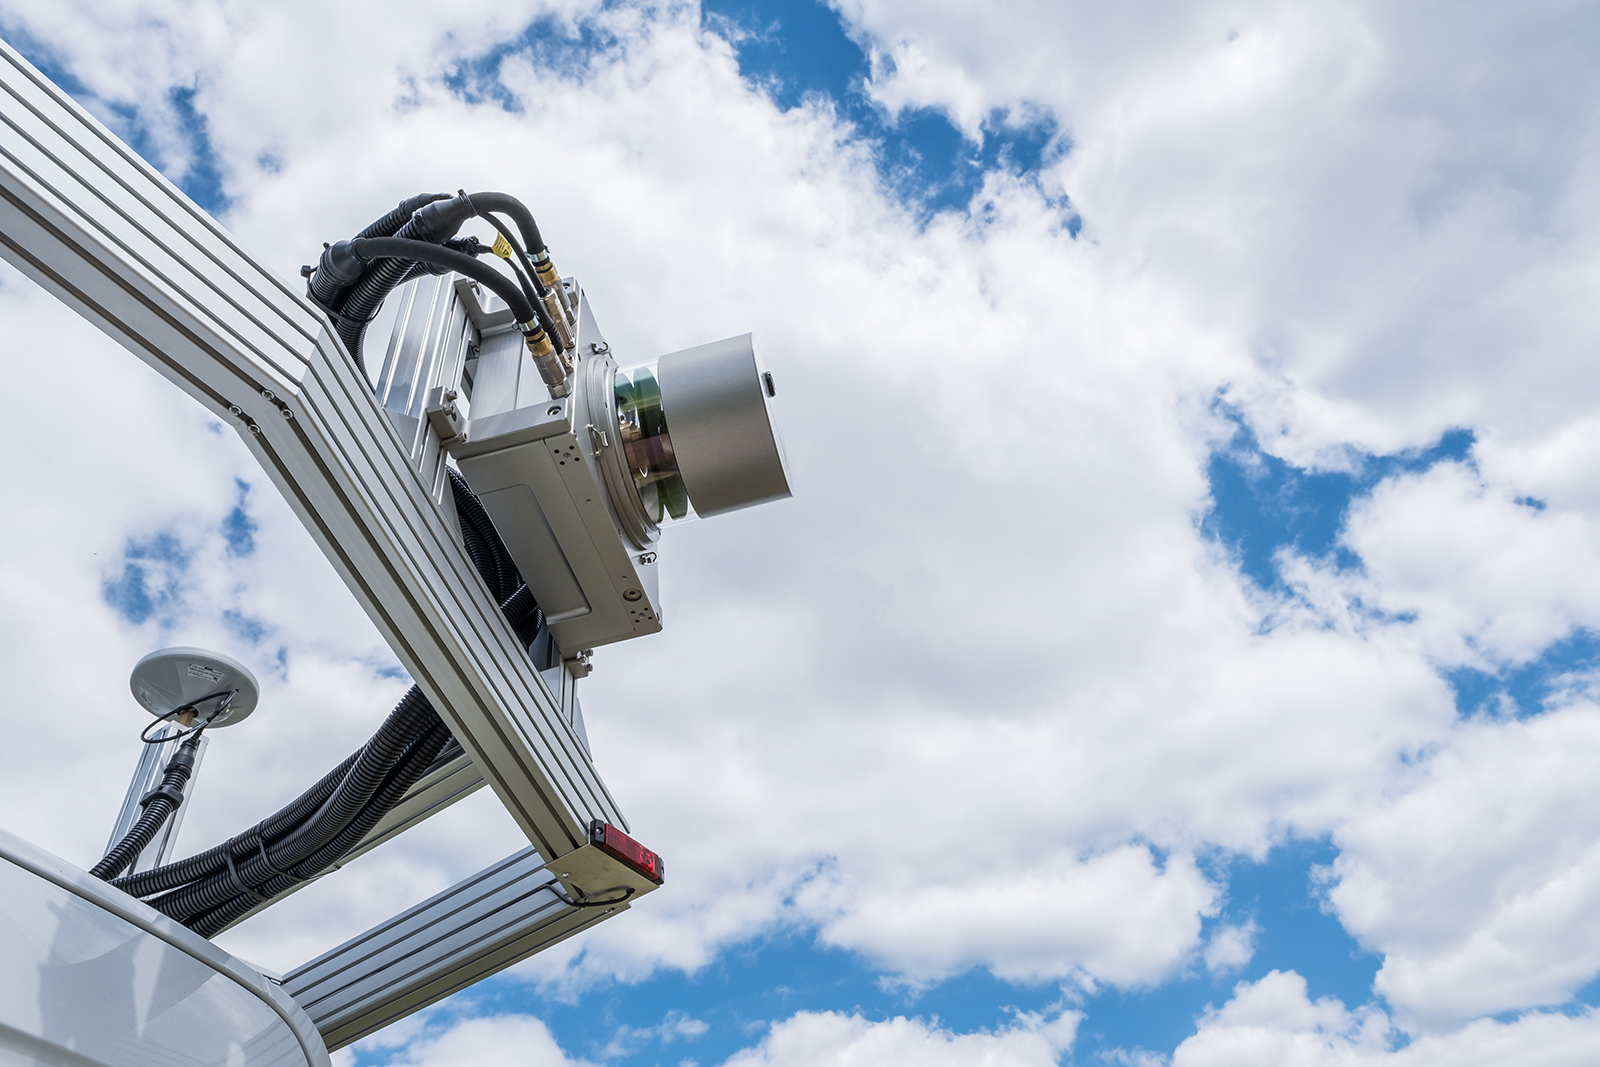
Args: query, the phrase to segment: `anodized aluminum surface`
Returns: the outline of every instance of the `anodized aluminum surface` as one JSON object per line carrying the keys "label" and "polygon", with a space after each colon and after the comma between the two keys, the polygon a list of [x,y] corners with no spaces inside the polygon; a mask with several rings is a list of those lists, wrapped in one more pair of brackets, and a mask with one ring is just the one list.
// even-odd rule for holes
{"label": "anodized aluminum surface", "polygon": [[534,849],[522,850],[287,974],[283,986],[306,1009],[331,1049],[338,1049],[564,939],[628,907],[625,902],[589,907],[570,904]]}
{"label": "anodized aluminum surface", "polygon": [[562,855],[584,844],[590,820],[600,818],[624,824],[582,744],[494,604],[436,503],[437,481],[427,482],[325,320],[300,294],[248,257],[212,219],[8,47],[0,44],[0,255],[116,339],[238,431],[531,842],[547,855]]}

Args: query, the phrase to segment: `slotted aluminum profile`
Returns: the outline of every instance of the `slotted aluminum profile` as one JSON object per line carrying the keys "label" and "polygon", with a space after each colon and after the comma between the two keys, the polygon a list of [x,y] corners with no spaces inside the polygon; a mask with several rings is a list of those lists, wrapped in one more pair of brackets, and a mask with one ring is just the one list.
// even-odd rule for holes
{"label": "slotted aluminum profile", "polygon": [[571,903],[533,849],[509,857],[287,974],[281,984],[313,1021],[333,1051],[593,925],[627,907],[625,903],[586,907]]}
{"label": "slotted aluminum profile", "polygon": [[585,845],[593,819],[627,826],[579,739],[499,612],[448,524],[448,491],[439,468],[425,481],[324,317],[293,289],[251,259],[210,217],[10,48],[0,42],[0,255],[149,364],[238,432],[471,758],[473,774],[482,774],[539,854],[555,859]]}

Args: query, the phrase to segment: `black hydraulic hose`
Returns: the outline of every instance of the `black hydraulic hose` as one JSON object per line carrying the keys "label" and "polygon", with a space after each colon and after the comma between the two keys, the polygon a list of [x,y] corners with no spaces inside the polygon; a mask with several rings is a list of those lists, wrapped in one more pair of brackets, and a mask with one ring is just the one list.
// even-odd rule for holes
{"label": "black hydraulic hose", "polygon": [[186,924],[206,938],[214,936],[249,911],[292,888],[295,884],[316,876],[335,864],[357,845],[405,795],[453,738],[442,724],[413,743],[363,811],[340,835],[287,872],[280,871],[259,885],[251,886],[241,873],[241,882],[248,887],[187,920]]}
{"label": "black hydraulic hose", "polygon": [[356,239],[350,243],[351,250],[360,258],[370,261],[389,259],[434,264],[473,278],[492,290],[507,303],[519,323],[534,321],[537,317],[533,304],[511,279],[469,255],[426,242],[398,237]]}
{"label": "black hydraulic hose", "polygon": [[161,785],[140,800],[144,810],[124,837],[87,873],[102,880],[109,880],[122,872],[149,844],[170,816],[182,804],[185,785],[192,773],[196,751],[204,726],[189,734],[165,767]]}
{"label": "black hydraulic hose", "polygon": [[531,303],[535,301],[547,292],[548,288],[538,276],[522,245],[503,222],[493,213],[486,211],[480,211],[478,216],[489,223],[511,249],[515,256],[515,261],[509,260]]}
{"label": "black hydraulic hose", "polygon": [[505,193],[493,192],[471,193],[468,198],[477,208],[488,211],[502,212],[510,216],[518,226],[529,254],[535,256],[547,251],[547,247],[541,235],[534,217],[529,210],[520,200]]}

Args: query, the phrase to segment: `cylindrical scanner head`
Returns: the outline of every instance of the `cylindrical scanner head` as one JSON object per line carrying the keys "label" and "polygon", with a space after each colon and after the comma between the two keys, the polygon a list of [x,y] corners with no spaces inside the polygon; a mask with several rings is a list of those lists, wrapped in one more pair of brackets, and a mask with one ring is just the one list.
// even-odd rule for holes
{"label": "cylindrical scanner head", "polygon": [[566,368],[554,348],[548,336],[537,322],[518,323],[518,328],[522,331],[526,345],[552,397],[558,399],[566,397],[569,393]]}
{"label": "cylindrical scanner head", "polygon": [[662,408],[670,434],[678,468],[696,513],[707,517],[791,496],[784,451],[770,414],[771,391],[754,352],[751,335],[747,334],[661,356],[657,362]]}

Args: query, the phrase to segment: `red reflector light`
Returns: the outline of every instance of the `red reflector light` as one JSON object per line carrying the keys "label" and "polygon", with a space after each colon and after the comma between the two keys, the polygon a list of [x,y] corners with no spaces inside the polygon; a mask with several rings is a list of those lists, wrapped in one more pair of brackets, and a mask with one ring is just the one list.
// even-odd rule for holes
{"label": "red reflector light", "polygon": [[605,852],[645,877],[658,884],[663,881],[663,863],[661,857],[610,824],[597,820],[591,825],[591,841]]}

